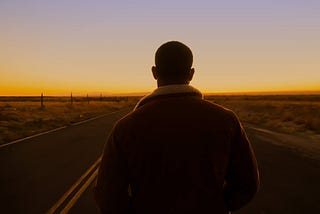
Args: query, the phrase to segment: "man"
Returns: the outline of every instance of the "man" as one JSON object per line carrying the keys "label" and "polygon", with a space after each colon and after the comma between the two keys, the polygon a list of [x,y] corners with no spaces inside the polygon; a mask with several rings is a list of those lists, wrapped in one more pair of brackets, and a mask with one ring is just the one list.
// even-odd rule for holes
{"label": "man", "polygon": [[158,49],[155,55],[155,65],[152,69],[153,76],[157,81],[158,87],[154,92],[140,100],[134,111],[130,113],[116,123],[106,143],[95,189],[96,200],[102,213],[113,214],[118,213],[158,214],[200,213],[198,214],[213,213],[224,214],[242,207],[252,199],[259,186],[259,178],[256,159],[244,130],[235,114],[231,111],[220,106],[204,100],[200,91],[188,85],[195,73],[192,67],[193,57],[191,50],[185,45],[175,40],[164,44]]}

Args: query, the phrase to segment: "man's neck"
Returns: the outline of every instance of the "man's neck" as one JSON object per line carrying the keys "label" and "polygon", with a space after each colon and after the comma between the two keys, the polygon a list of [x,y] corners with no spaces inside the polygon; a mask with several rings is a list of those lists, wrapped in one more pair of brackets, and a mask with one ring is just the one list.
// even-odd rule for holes
{"label": "man's neck", "polygon": [[170,85],[189,85],[189,81],[182,81],[176,82],[178,81],[170,82],[164,82],[158,81],[157,83],[158,87],[160,87]]}

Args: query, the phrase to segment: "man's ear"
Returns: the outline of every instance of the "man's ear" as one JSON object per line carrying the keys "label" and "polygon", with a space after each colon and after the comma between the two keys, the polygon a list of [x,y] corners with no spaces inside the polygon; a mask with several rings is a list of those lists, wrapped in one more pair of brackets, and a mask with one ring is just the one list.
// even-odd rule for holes
{"label": "man's ear", "polygon": [[188,81],[191,81],[193,77],[195,70],[194,68],[191,68],[189,74]]}
{"label": "man's ear", "polygon": [[158,78],[157,70],[156,66],[152,66],[152,70],[151,68],[153,76],[156,81]]}

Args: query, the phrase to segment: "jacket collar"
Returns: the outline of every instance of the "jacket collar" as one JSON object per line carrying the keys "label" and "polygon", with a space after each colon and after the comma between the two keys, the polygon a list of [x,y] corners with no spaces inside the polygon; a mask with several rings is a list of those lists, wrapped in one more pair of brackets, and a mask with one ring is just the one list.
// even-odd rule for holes
{"label": "jacket collar", "polygon": [[160,96],[164,95],[181,94],[193,94],[196,96],[203,98],[203,96],[201,92],[197,89],[189,85],[183,84],[171,84],[173,85],[168,85],[159,87],[156,89],[151,93],[145,96],[141,99],[139,101],[136,105],[134,109],[135,110],[146,103],[149,99]]}

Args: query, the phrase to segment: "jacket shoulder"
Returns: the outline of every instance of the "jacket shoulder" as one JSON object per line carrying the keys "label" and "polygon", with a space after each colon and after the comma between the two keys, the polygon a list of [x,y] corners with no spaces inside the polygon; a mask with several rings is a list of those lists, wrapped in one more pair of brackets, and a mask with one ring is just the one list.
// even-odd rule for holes
{"label": "jacket shoulder", "polygon": [[229,118],[233,120],[238,120],[238,118],[235,112],[232,110],[226,107],[221,105],[208,100],[203,100],[204,105],[206,105],[208,109],[209,109],[213,112],[222,116]]}

